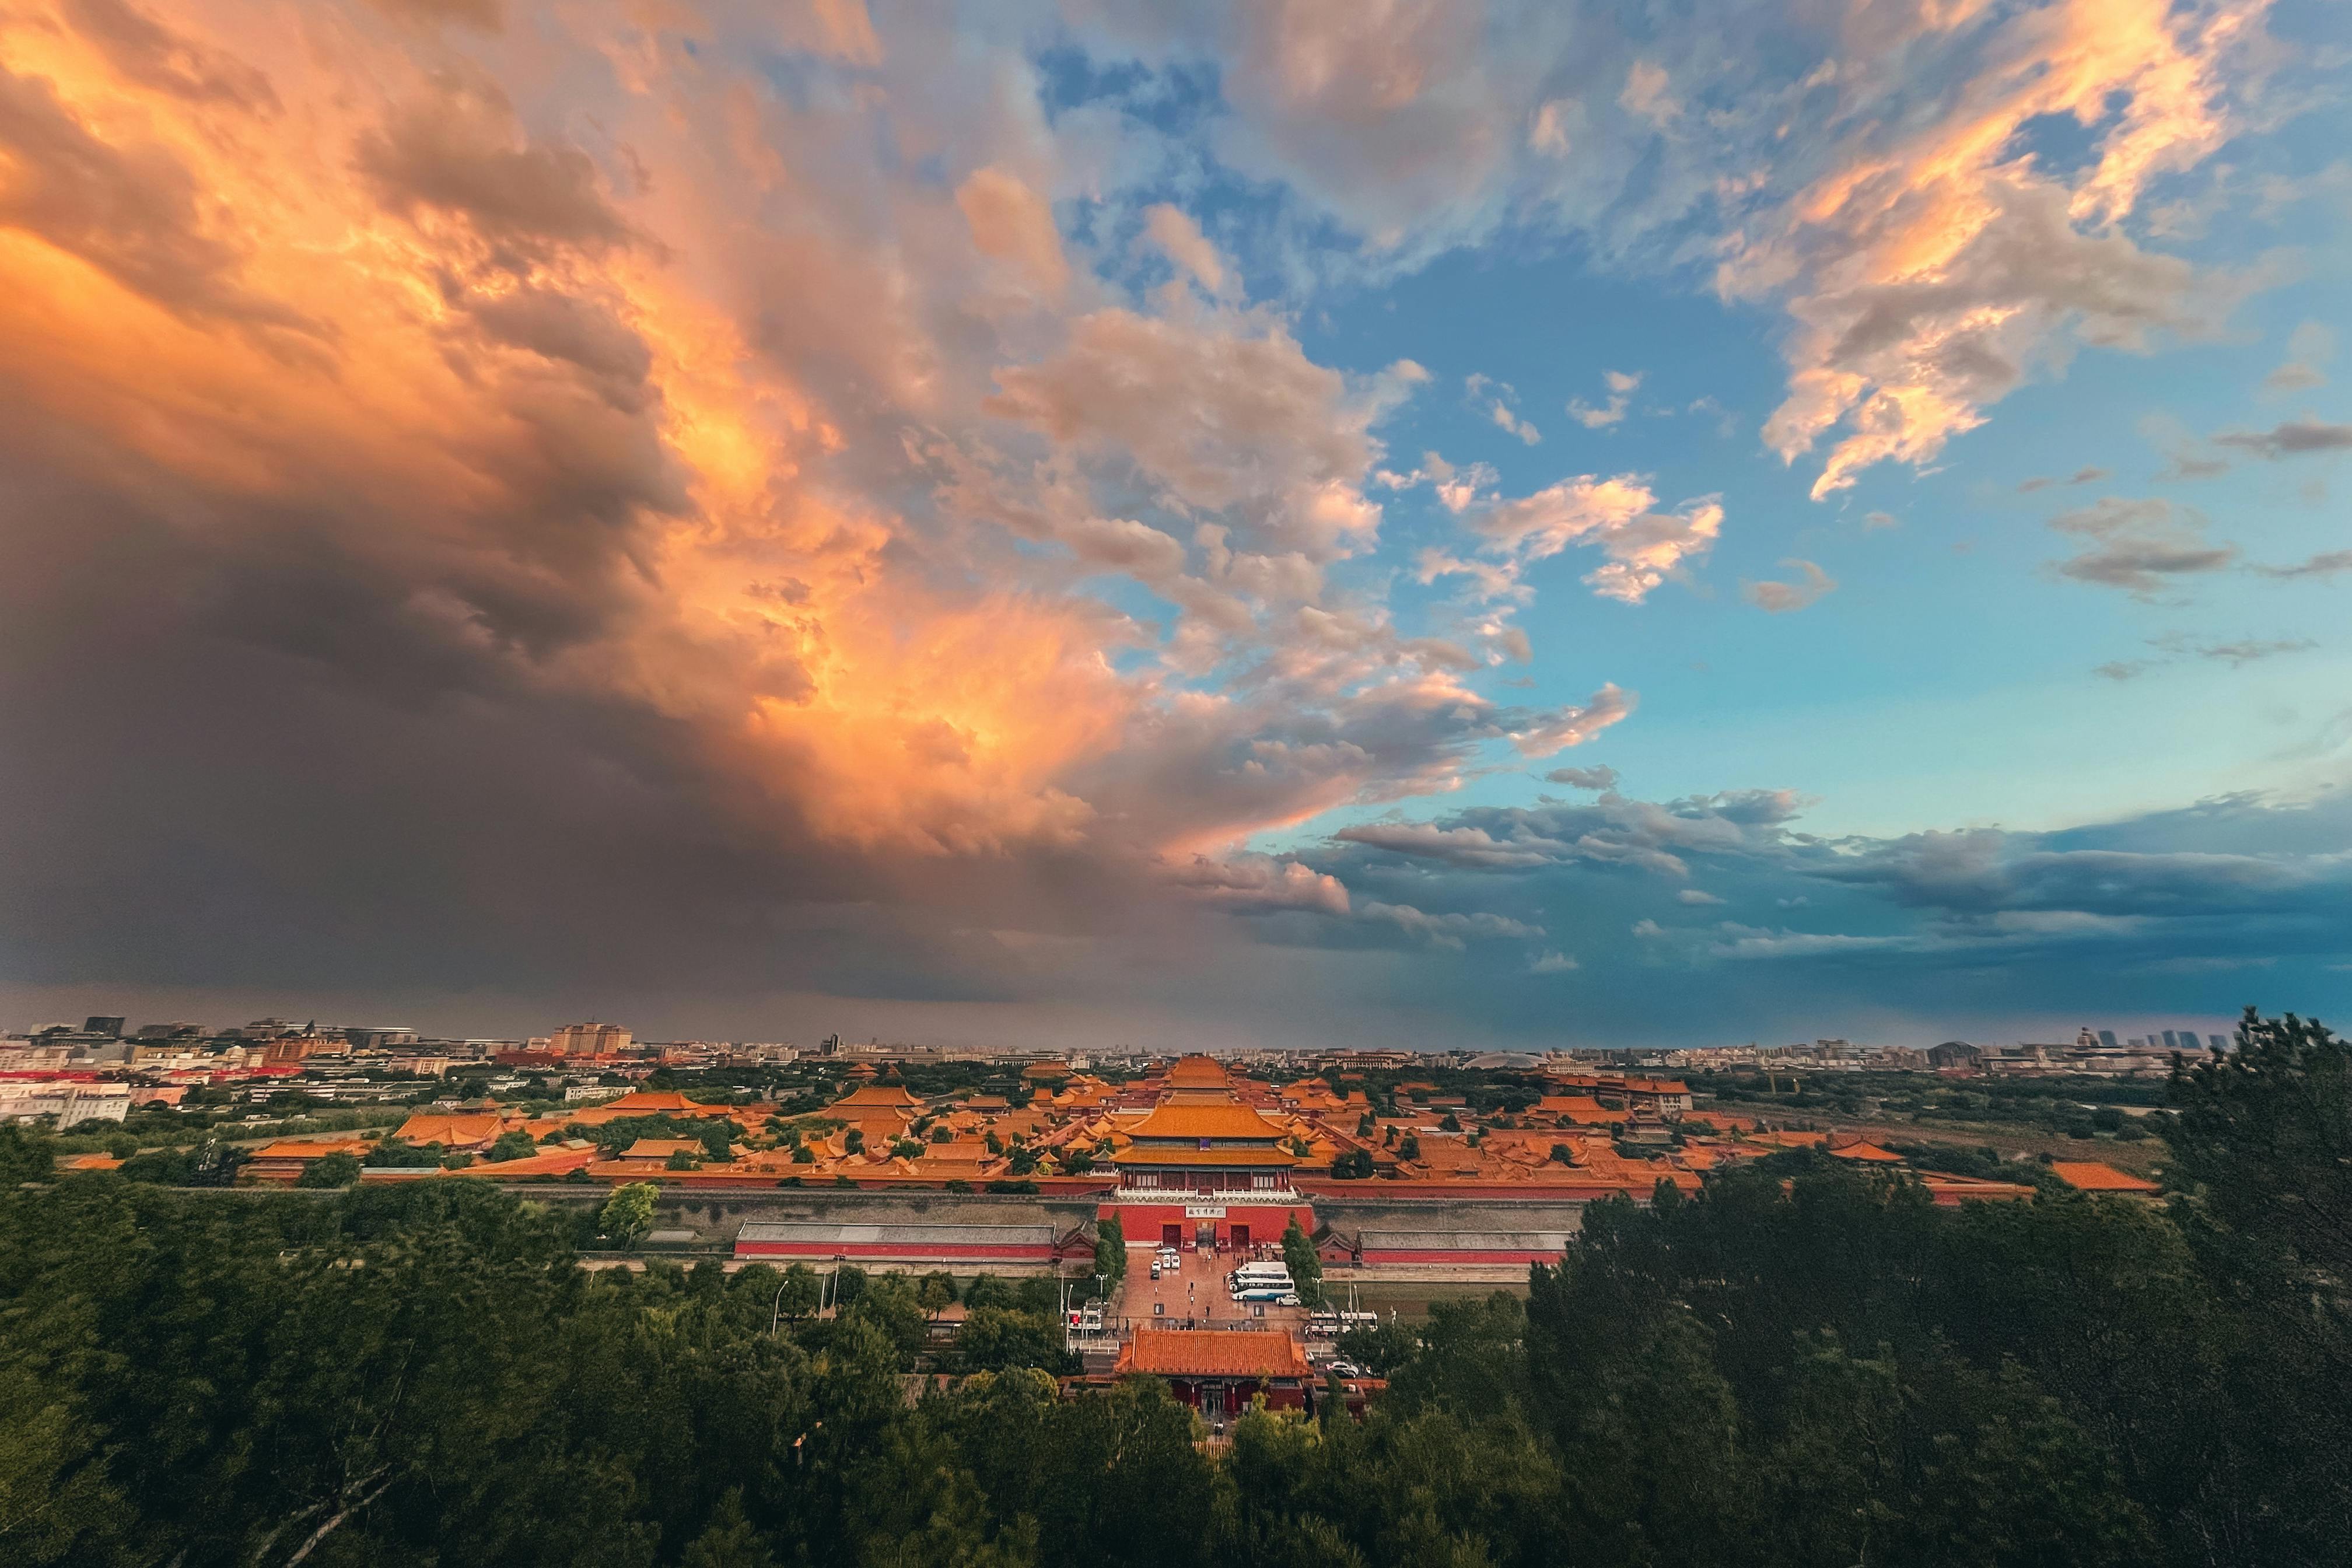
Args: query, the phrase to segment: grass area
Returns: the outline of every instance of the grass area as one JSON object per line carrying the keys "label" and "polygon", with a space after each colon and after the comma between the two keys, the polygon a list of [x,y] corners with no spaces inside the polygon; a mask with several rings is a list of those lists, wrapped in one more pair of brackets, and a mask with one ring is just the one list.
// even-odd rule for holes
{"label": "grass area", "polygon": [[[1427,1320],[1433,1302],[1483,1299],[1499,1289],[1525,1297],[1528,1289],[1524,1278],[1513,1284],[1431,1281],[1421,1282],[1382,1281],[1359,1284],[1354,1287],[1356,1309],[1386,1316],[1392,1310],[1402,1320],[1417,1321]],[[1345,1281],[1328,1281],[1333,1300],[1343,1306],[1347,1304],[1349,1286]]]}

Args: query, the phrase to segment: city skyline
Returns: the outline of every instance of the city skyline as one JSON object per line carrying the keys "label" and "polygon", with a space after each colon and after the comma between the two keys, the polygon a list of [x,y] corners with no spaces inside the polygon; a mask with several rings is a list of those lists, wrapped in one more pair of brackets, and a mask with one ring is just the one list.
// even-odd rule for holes
{"label": "city skyline", "polygon": [[2352,647],[2344,637],[2352,184],[2340,6],[2153,1],[1726,7],[1705,26],[1599,6],[1002,5],[973,13],[587,2],[560,13],[441,0],[193,0],[168,7],[41,0],[0,18],[0,1012],[11,1018],[385,1016],[526,1036],[593,1012],[652,1037],[863,1037],[1083,1047],[1674,1046],[1832,1036],[1899,1044],[2231,1027],[2242,1005],[2335,1017],[2352,991]]}

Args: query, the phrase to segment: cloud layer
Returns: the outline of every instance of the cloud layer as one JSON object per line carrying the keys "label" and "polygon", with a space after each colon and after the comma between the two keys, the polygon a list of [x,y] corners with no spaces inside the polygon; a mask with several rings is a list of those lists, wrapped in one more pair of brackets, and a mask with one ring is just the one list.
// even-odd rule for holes
{"label": "cloud layer", "polygon": [[[1523,469],[1390,450],[1437,383],[1423,364],[1320,330],[1322,305],[1506,236],[1761,306],[1784,329],[1785,395],[1764,436],[1827,497],[1877,462],[1921,464],[2082,343],[2136,351],[2218,321],[2237,284],[2157,249],[2133,221],[2156,186],[2210,162],[2242,121],[2260,7],[2083,0],[2044,6],[1731,7],[1709,28],[1664,29],[1601,6],[1028,5],[948,11],[588,0],[547,13],[481,0],[26,0],[0,30],[0,930],[16,986],[341,987],[551,997],[793,994],[1183,1014],[1214,971],[1237,1017],[1263,1018],[1302,992],[1390,1016],[1368,952],[1433,975],[1592,975],[1606,948],[1555,908],[1486,906],[1452,878],[1607,872],[1679,884],[1655,922],[1732,895],[1692,883],[1717,859],[1912,907],[1801,850],[1784,790],[1640,803],[1601,764],[1545,775],[1598,799],[1433,816],[1428,805],[1638,722],[1640,695],[1601,645],[1531,696],[1504,676],[1577,615],[1647,615],[1696,589],[1748,515],[1714,485],[1598,456],[1652,425],[1654,372],[1590,367],[1568,404],[1469,374],[1468,414]],[[2239,558],[2174,502],[2106,499],[2053,520],[2079,550],[2057,573],[2146,597]],[[2264,460],[2336,450],[2342,427],[2303,415],[2214,442]],[[1818,563],[1744,590],[1766,611],[1801,610],[1838,586]],[[2314,387],[2326,343],[2303,333],[2290,390]],[[2036,139],[2066,120],[2084,143],[2063,159]],[[2330,554],[2264,571],[2325,577]]]}

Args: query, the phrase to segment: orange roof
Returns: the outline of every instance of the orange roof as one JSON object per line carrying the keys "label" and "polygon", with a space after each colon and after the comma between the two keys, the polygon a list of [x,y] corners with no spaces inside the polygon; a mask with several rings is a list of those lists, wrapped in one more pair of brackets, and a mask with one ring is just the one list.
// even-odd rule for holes
{"label": "orange roof", "polygon": [[1903,1156],[1865,1141],[1857,1140],[1852,1142],[1830,1147],[1828,1152],[1832,1157],[1877,1163],[1903,1163]]}
{"label": "orange roof", "polygon": [[1166,1078],[1171,1087],[1198,1088],[1225,1087],[1230,1081],[1230,1075],[1224,1067],[1205,1055],[1192,1055],[1181,1058],[1171,1066]]}
{"label": "orange roof", "polygon": [[655,1114],[659,1113],[693,1115],[705,1114],[709,1109],[676,1091],[635,1090],[606,1103],[602,1109],[619,1111],[624,1115]]}
{"label": "orange roof", "polygon": [[1588,1095],[1565,1096],[1549,1095],[1540,1098],[1532,1109],[1536,1113],[1580,1121],[1599,1122],[1622,1119],[1623,1111],[1612,1111],[1601,1106],[1596,1099]]}
{"label": "orange roof", "polygon": [[1209,1148],[1161,1146],[1157,1149],[1132,1145],[1111,1155],[1112,1163],[1124,1166],[1185,1165],[1215,1167],[1260,1165],[1286,1167],[1297,1163],[1297,1157],[1282,1149],[1245,1147]]}
{"label": "orange roof", "polygon": [[683,1152],[700,1157],[706,1152],[705,1145],[695,1140],[637,1139],[619,1157],[625,1159],[666,1159],[676,1153]]}
{"label": "orange roof", "polygon": [[1992,1201],[2022,1201],[2035,1196],[2035,1189],[2026,1184],[1955,1176],[1937,1173],[1921,1173],[1920,1180],[1938,1205],[1953,1205],[1964,1200]]}
{"label": "orange roof", "polygon": [[2161,1190],[2158,1184],[2130,1175],[2100,1162],[2053,1162],[2050,1169],[2069,1185],[2080,1191],[2154,1194]]}
{"label": "orange roof", "polygon": [[254,1152],[252,1158],[276,1160],[290,1159],[313,1160],[341,1152],[365,1154],[373,1148],[371,1143],[356,1139],[326,1141],[322,1140],[289,1139],[276,1142]]}
{"label": "orange roof", "polygon": [[1253,1378],[1312,1376],[1312,1370],[1297,1340],[1289,1332],[1211,1330],[1168,1330],[1138,1328],[1131,1342],[1120,1351],[1115,1372],[1164,1376]]}
{"label": "orange roof", "polygon": [[502,1129],[504,1118],[497,1113],[457,1115],[424,1114],[413,1116],[402,1124],[394,1136],[415,1145],[437,1142],[446,1147],[463,1144],[485,1143],[493,1140]]}
{"label": "orange roof", "polygon": [[60,1169],[71,1171],[110,1171],[121,1169],[125,1161],[101,1152],[92,1152],[71,1156],[59,1161]]}
{"label": "orange roof", "polygon": [[445,1174],[511,1180],[541,1175],[562,1175],[576,1169],[584,1169],[599,1160],[598,1151],[592,1146],[575,1149],[553,1148],[536,1154],[508,1162],[480,1162]]}
{"label": "orange roof", "polygon": [[1161,1105],[1127,1131],[1135,1138],[1275,1140],[1283,1136],[1283,1128],[1252,1108],[1237,1104]]}
{"label": "orange roof", "polygon": [[866,1084],[833,1103],[827,1110],[868,1109],[882,1110],[919,1110],[923,1103],[902,1085]]}

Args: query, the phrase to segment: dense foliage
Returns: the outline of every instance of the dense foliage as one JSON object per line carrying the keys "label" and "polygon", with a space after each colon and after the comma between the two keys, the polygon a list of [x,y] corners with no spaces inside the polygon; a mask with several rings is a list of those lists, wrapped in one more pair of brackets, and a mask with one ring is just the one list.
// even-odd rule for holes
{"label": "dense foliage", "polygon": [[2177,1076],[2179,1198],[2167,1208],[2047,1192],[2032,1203],[1937,1209],[1916,1186],[1798,1153],[1712,1181],[1698,1197],[1600,1205],[1560,1264],[1534,1270],[1528,1292],[1440,1306],[1418,1336],[1390,1325],[1349,1336],[1349,1353],[1390,1371],[1391,1392],[1366,1419],[1246,1416],[1225,1454],[1200,1447],[1192,1418],[1153,1383],[1062,1400],[1050,1374],[1066,1369],[1047,1281],[974,1280],[961,1292],[971,1321],[952,1345],[933,1333],[953,1282],[754,1268],[583,1271],[576,1222],[472,1183],[427,1182],[315,1193],[179,1192],[98,1173],[50,1180],[32,1142],[1,1135],[0,1252],[0,1561],[30,1564],[610,1565],[849,1563],[873,1568],[1180,1565],[1909,1565],[2314,1564],[2352,1562],[2352,1498],[2338,1406],[2352,1379],[2346,1295],[2352,1140],[2345,1045],[2295,1019],[2249,1022],[2243,1051]]}

